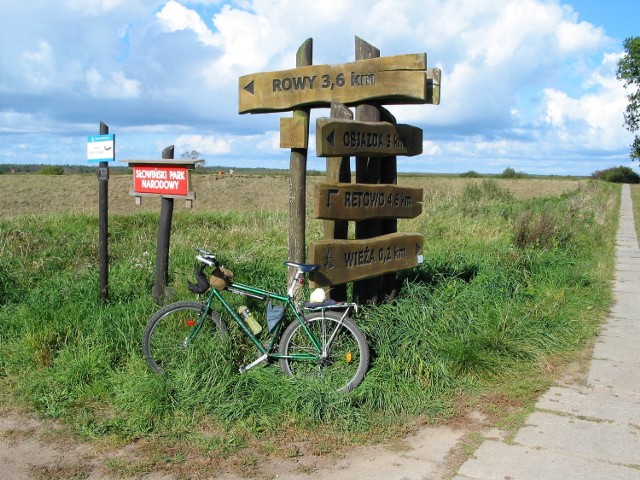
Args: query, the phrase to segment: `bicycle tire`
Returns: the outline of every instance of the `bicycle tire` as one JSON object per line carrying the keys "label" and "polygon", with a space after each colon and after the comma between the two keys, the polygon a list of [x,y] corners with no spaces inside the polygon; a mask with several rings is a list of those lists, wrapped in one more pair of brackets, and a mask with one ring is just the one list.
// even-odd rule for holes
{"label": "bicycle tire", "polygon": [[[191,332],[196,326],[204,306],[202,302],[182,301],[167,305],[155,313],[147,324],[143,335],[142,348],[146,362],[153,372],[161,373],[179,368],[189,363],[203,361],[212,346],[210,342],[219,342],[227,335],[226,328],[217,312],[212,311],[208,314],[212,322],[214,335],[206,335],[207,339],[203,339],[202,330],[198,334],[198,342],[190,342],[187,346],[185,342]],[[207,328],[205,323],[201,329]]]}
{"label": "bicycle tire", "polygon": [[[337,333],[327,352],[327,358],[321,359],[317,362],[287,358],[280,358],[280,365],[285,374],[302,379],[316,378],[339,392],[349,392],[358,386],[364,378],[369,365],[369,349],[364,335],[350,318],[344,318],[340,324],[341,314],[334,312],[318,312],[305,315],[304,320],[306,325],[314,334],[322,344],[323,350],[329,336],[337,328]],[[284,355],[307,354],[317,354],[316,349],[299,322],[293,321],[283,332],[279,346],[279,354]]]}

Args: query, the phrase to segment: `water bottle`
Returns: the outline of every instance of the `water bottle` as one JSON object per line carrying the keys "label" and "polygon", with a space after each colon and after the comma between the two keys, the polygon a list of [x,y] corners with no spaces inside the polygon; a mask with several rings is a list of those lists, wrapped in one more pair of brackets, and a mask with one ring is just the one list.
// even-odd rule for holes
{"label": "water bottle", "polygon": [[255,319],[252,312],[248,308],[248,307],[243,305],[238,308],[238,312],[242,317],[247,324],[254,335],[256,335],[262,331],[262,327]]}

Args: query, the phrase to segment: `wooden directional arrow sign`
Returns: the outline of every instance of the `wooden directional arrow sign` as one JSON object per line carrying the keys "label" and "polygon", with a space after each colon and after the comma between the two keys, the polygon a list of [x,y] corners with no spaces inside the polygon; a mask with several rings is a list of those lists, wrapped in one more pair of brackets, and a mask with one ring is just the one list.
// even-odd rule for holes
{"label": "wooden directional arrow sign", "polygon": [[312,243],[310,249],[310,262],[318,264],[322,267],[311,275],[311,280],[321,286],[335,285],[377,276],[387,273],[414,267],[423,262],[422,250],[423,246],[423,235],[417,234],[394,233],[366,240],[325,240]]}
{"label": "wooden directional arrow sign", "polygon": [[396,104],[421,103],[439,103],[439,91],[440,75],[437,69],[426,69],[426,53],[373,58],[339,65],[315,65],[280,71],[259,73],[242,76],[239,80],[239,113],[255,113],[290,110],[297,107],[308,106],[328,106],[333,100],[346,104],[360,103],[369,100],[382,100],[386,103]]}
{"label": "wooden directional arrow sign", "polygon": [[354,184],[348,183],[320,183],[315,185],[314,200],[314,218],[336,220],[362,220],[374,218],[415,218],[422,213],[423,189],[401,187],[393,185]]}
{"label": "wooden directional arrow sign", "polygon": [[385,122],[364,122],[326,118],[318,118],[316,124],[316,148],[318,157],[341,156],[362,156],[381,157],[395,155],[415,156],[422,153],[422,129],[408,125],[396,125]]}

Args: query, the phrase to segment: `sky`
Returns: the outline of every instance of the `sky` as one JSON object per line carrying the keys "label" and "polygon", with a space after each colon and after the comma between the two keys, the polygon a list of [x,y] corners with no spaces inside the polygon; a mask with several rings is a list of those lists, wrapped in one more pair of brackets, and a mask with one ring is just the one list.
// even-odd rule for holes
{"label": "sky", "polygon": [[[105,122],[116,138],[116,160],[159,159],[164,148],[174,144],[176,155],[196,149],[209,166],[289,168],[289,150],[279,147],[280,119],[292,113],[238,114],[238,78],[247,74],[295,68],[295,52],[305,40],[312,37],[314,65],[352,63],[356,35],[379,49],[383,56],[426,52],[428,66],[442,69],[441,105],[389,105],[397,121],[423,129],[423,154],[397,158],[400,172],[455,173],[469,172],[498,173],[510,168],[533,175],[589,175],[595,171],[621,165],[639,168],[628,157],[633,136],[623,125],[628,92],[615,74],[625,38],[639,35],[640,2],[636,0],[327,0],[0,0],[0,163],[87,164],[87,136],[99,134],[99,122]],[[315,118],[330,116],[326,108],[313,108],[307,168],[323,170],[326,161],[315,154]]]}

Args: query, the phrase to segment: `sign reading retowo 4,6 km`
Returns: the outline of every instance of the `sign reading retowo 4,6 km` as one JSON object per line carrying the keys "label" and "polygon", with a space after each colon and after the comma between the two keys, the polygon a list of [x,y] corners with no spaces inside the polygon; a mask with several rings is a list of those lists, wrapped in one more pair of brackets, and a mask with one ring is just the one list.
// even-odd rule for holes
{"label": "sign reading retowo 4,6 km", "polygon": [[314,65],[288,70],[258,73],[242,76],[239,80],[239,113],[255,113],[288,110],[298,106],[318,106],[329,105],[332,100],[346,104],[350,104],[377,99],[384,99],[386,103],[439,103],[439,70],[426,68],[426,53],[373,58],[339,65]]}

